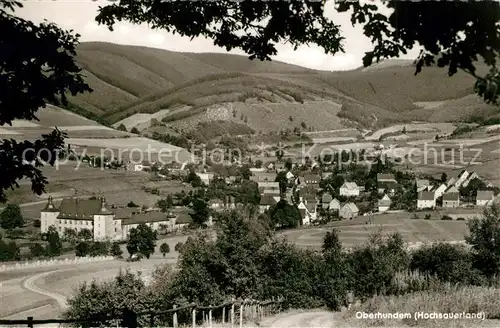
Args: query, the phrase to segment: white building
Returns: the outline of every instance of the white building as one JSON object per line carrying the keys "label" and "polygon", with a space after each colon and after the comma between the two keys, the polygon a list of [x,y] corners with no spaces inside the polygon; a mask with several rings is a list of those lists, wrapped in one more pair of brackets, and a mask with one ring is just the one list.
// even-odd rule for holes
{"label": "white building", "polygon": [[314,202],[301,201],[298,206],[299,211],[301,215],[302,221],[302,225],[306,225],[305,226],[309,225],[317,219],[316,207],[316,203]]}
{"label": "white building", "polygon": [[445,192],[447,193],[443,194],[442,201],[442,206],[445,208],[452,208],[459,207],[460,205],[460,194],[457,192]]}
{"label": "white building", "polygon": [[209,185],[211,181],[212,181],[214,177],[214,173],[196,173],[196,174],[201,180],[205,185]]}
{"label": "white building", "polygon": [[341,209],[340,208],[339,215],[340,217],[346,219],[351,219],[357,217],[359,214],[359,210],[357,206],[354,203],[350,202],[345,204],[344,205]]}
{"label": "white building", "polygon": [[466,180],[462,183],[462,187],[467,187],[470,182],[475,179],[480,179],[479,175],[476,172],[472,171],[468,176]]}
{"label": "white building", "polygon": [[434,190],[433,189],[434,194],[434,198],[435,200],[442,196],[446,190],[448,188],[446,184],[443,183],[439,186]]}
{"label": "white building", "polygon": [[333,211],[339,211],[341,207],[341,205],[339,201],[335,198],[328,204],[328,210]]}
{"label": "white building", "polygon": [[392,202],[388,195],[384,195],[384,197],[378,201],[378,211],[380,212],[384,212],[388,211],[392,203]]}
{"label": "white building", "polygon": [[494,195],[493,191],[489,190],[478,190],[477,192],[476,201],[476,205],[479,206],[486,206],[492,204],[494,200]]}
{"label": "white building", "polygon": [[344,182],[344,183],[340,188],[340,195],[343,196],[349,197],[354,196],[359,196],[360,192],[360,189],[358,185],[354,182]]}
{"label": "white building", "polygon": [[451,177],[446,183],[448,187],[455,186],[456,188],[460,188],[460,187],[467,179],[469,175],[469,172],[466,170],[462,170],[459,174],[454,177]]}
{"label": "white building", "polygon": [[93,240],[124,240],[128,238],[131,229],[137,227],[140,223],[144,223],[149,226],[154,230],[158,230],[163,226],[171,230],[177,227],[174,216],[170,218],[163,213],[154,211],[142,213],[139,208],[126,208],[113,211],[109,209],[104,198],[96,199],[89,199],[69,198],[63,199],[58,209],[53,203],[52,197],[49,197],[47,204],[41,212],[41,233],[47,232],[50,226],[54,226],[60,235],[64,235],[65,229],[72,229],[78,232],[84,229],[88,229],[93,235]]}
{"label": "white building", "polygon": [[434,208],[436,204],[436,201],[434,197],[434,193],[429,191],[422,191],[418,193],[417,206],[418,209]]}

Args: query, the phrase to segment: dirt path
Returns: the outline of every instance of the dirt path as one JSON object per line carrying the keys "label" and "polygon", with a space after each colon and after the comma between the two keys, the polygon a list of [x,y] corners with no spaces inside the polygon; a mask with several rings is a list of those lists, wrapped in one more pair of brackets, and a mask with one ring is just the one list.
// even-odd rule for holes
{"label": "dirt path", "polygon": [[319,328],[334,328],[334,313],[332,312],[319,310],[317,311],[304,312],[290,313],[284,313],[276,316],[268,320],[264,320],[260,325],[264,327],[275,328],[304,328],[308,327]]}
{"label": "dirt path", "polygon": [[36,280],[40,279],[52,274],[60,272],[67,271],[68,270],[53,270],[55,271],[50,271],[37,274],[29,277],[22,282],[22,286],[23,288],[36,293],[46,296],[55,300],[61,309],[67,309],[67,299],[65,296],[58,293],[48,291],[41,288],[35,285]]}

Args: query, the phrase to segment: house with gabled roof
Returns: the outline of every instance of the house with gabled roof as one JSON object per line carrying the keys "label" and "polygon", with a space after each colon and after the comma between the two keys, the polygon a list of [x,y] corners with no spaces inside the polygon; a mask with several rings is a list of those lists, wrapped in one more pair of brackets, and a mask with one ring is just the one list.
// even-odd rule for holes
{"label": "house with gabled roof", "polygon": [[378,173],[377,176],[377,182],[397,182],[395,178],[394,174],[386,173]]}
{"label": "house with gabled roof", "polygon": [[489,190],[478,190],[477,192],[476,201],[476,205],[479,206],[487,206],[492,204],[494,200],[494,195],[493,191]]}
{"label": "house with gabled roof", "polygon": [[423,191],[426,190],[430,191],[431,187],[432,187],[429,180],[427,179],[416,179],[416,184],[417,192]]}
{"label": "house with gabled roof", "polygon": [[276,173],[272,172],[253,172],[253,174],[254,175],[250,176],[250,180],[258,183],[259,182],[275,182],[277,176]]}
{"label": "house with gabled roof", "polygon": [[380,181],[382,182],[377,182],[377,188],[379,193],[385,193],[394,194],[398,186],[398,183],[395,181]]}
{"label": "house with gabled roof", "polygon": [[353,203],[352,202],[348,202],[342,206],[339,212],[339,216],[342,218],[347,219],[351,219],[356,217],[359,216],[359,210],[357,206]]}
{"label": "house with gabled roof", "polygon": [[339,201],[335,198],[328,204],[327,210],[328,209],[330,211],[339,211],[341,207],[341,205]]}
{"label": "house with gabled roof", "polygon": [[305,185],[317,188],[321,179],[321,177],[317,174],[306,174],[300,179],[301,183],[305,184]]}
{"label": "house with gabled roof", "polygon": [[480,179],[479,175],[474,171],[471,171],[466,180],[463,182],[461,186],[463,187],[467,187],[470,182],[475,179]]}
{"label": "house with gabled roof", "polygon": [[392,203],[392,202],[388,195],[387,194],[383,196],[383,198],[378,201],[378,211],[381,212],[385,212],[389,210]]}
{"label": "house with gabled roof", "polygon": [[436,188],[431,190],[433,193],[434,191],[434,199],[436,200],[444,194],[444,193],[448,188],[446,184],[444,183],[443,183],[437,187]]}
{"label": "house with gabled roof", "polygon": [[435,208],[436,204],[436,201],[434,197],[434,193],[429,191],[422,191],[418,193],[417,204],[417,208],[420,209]]}
{"label": "house with gabled roof", "polygon": [[275,196],[267,194],[263,195],[262,194],[261,199],[259,205],[259,209],[260,213],[264,213],[267,210],[272,206],[277,204],[280,200],[280,197]]}
{"label": "house with gabled roof", "polygon": [[445,208],[452,208],[459,207],[460,205],[460,194],[457,192],[447,192],[443,194],[442,199],[442,206]]}
{"label": "house with gabled roof", "polygon": [[465,182],[469,175],[469,172],[466,170],[462,170],[462,171],[455,175],[449,178],[446,184],[447,184],[448,187],[455,186],[457,189],[461,187],[464,182]]}
{"label": "house with gabled roof", "polygon": [[321,206],[324,208],[326,208],[328,205],[333,199],[332,195],[330,193],[324,192],[321,199]]}
{"label": "house with gabled roof", "polygon": [[340,188],[340,195],[343,196],[350,197],[355,196],[359,196],[360,192],[360,189],[358,185],[354,182],[348,182],[346,181]]}
{"label": "house with gabled roof", "polygon": [[303,200],[297,206],[301,215],[302,223],[302,225],[309,225],[316,220],[317,216],[316,209],[316,203],[309,203]]}

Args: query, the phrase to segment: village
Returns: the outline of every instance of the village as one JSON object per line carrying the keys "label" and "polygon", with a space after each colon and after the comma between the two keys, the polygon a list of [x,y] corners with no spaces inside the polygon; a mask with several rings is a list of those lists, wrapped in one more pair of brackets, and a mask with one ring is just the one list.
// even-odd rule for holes
{"label": "village", "polygon": [[[90,230],[95,240],[126,240],[131,229],[143,223],[164,234],[201,226],[212,226],[217,219],[217,212],[252,204],[261,215],[267,215],[277,228],[296,228],[301,226],[320,225],[339,220],[351,220],[361,216],[368,216],[372,218],[385,213],[413,214],[412,218],[419,218],[419,212],[425,211],[424,218],[429,219],[429,212],[445,211],[446,215],[441,215],[443,220],[466,220],[479,217],[486,206],[492,204],[499,189],[483,179],[474,171],[463,170],[449,177],[444,172],[440,177],[428,176],[419,176],[396,167],[390,158],[379,155],[367,160],[341,161],[345,159],[359,158],[359,151],[342,151],[335,162],[331,155],[313,159],[307,157],[302,159],[280,156],[274,160],[265,161],[249,159],[247,163],[237,162],[227,162],[223,165],[202,165],[170,163],[162,166],[155,162],[129,163],[123,169],[151,175],[151,179],[162,180],[179,180],[193,188],[188,195],[184,192],[169,196],[152,207],[142,207],[135,204],[138,200],[133,200],[128,204],[108,204],[102,196],[89,199],[69,198],[63,200],[59,208],[55,207],[50,197],[40,217],[42,234],[54,225],[60,234],[70,231]],[[96,158],[86,158],[86,163],[97,168]],[[113,168],[109,161],[98,162],[108,168]]]}

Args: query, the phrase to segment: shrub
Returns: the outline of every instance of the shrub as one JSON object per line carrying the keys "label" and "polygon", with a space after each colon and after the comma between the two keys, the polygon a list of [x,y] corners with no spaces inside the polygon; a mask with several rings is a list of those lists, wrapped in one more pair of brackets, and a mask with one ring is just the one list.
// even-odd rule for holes
{"label": "shrub", "polygon": [[442,220],[453,220],[453,218],[451,218],[451,217],[447,215],[443,215],[441,219]]}
{"label": "shrub", "polygon": [[174,247],[174,249],[175,251],[180,253],[181,252],[184,245],[182,242],[178,242]]}
{"label": "shrub", "polygon": [[425,220],[430,220],[431,219],[431,215],[430,214],[426,214],[424,217]]}
{"label": "shrub", "polygon": [[42,227],[41,226],[41,222],[40,219],[34,219],[33,222],[33,227],[38,228]]}
{"label": "shrub", "polygon": [[418,271],[425,274],[434,275],[440,280],[445,282],[471,284],[478,282],[478,272],[473,269],[473,263],[471,254],[463,245],[453,245],[446,243],[440,243],[435,245],[423,247],[412,252],[409,268],[414,271]]}
{"label": "shrub", "polygon": [[459,217],[458,216],[457,221],[465,221],[465,218],[461,217]]}

